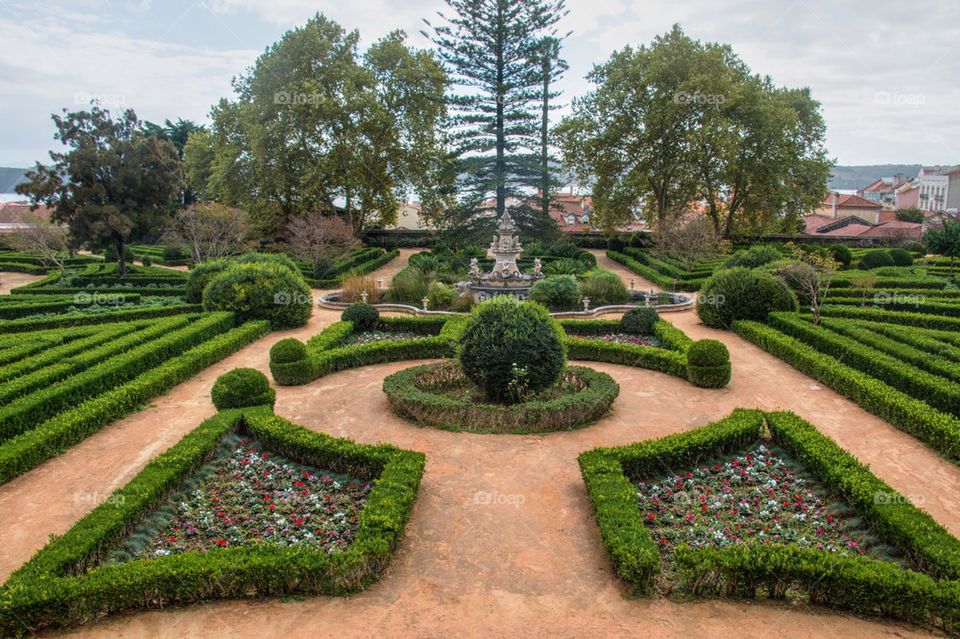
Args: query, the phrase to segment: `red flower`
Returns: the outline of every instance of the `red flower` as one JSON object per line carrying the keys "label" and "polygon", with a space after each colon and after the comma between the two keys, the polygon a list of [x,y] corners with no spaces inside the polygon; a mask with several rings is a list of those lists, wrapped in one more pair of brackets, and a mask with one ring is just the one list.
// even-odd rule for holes
{"label": "red flower", "polygon": [[225,540],[220,539],[222,540],[217,540],[216,545],[220,547],[224,547],[228,545],[228,542]]}
{"label": "red flower", "polygon": [[298,518],[294,520],[294,524],[299,526],[303,524],[303,520],[302,518]]}
{"label": "red flower", "polygon": [[177,542],[177,537],[173,536],[169,537],[167,539],[168,542],[173,543]]}
{"label": "red flower", "polygon": [[656,519],[656,514],[654,513],[649,513],[648,516],[648,520],[652,521]]}

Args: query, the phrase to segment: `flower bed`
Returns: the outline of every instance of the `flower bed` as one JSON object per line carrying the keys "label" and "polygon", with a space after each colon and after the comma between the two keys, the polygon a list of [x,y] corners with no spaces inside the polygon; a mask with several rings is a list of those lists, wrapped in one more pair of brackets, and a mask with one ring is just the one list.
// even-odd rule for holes
{"label": "flower bed", "polygon": [[[622,344],[628,344],[637,346],[660,347],[661,343],[655,336],[637,335],[615,332],[617,333],[607,333],[593,336],[589,336],[589,339],[597,339],[608,342]],[[587,336],[574,335],[574,339],[587,339]]]}
{"label": "flower bed", "polygon": [[347,337],[341,345],[343,346],[355,344],[367,344],[384,341],[395,340],[423,339],[428,336],[421,335],[408,331],[393,331],[371,330],[358,333],[354,333]]}
{"label": "flower bed", "polygon": [[591,423],[607,412],[619,393],[619,387],[609,375],[583,367],[569,367],[555,386],[518,404],[506,405],[486,403],[479,389],[470,384],[458,366],[450,362],[409,368],[384,378],[383,388],[394,411],[401,416],[421,424],[474,432],[523,433],[564,430]]}
{"label": "flower bed", "polygon": [[[729,417],[696,430],[616,448],[600,448],[580,454],[579,462],[603,541],[618,575],[632,583],[639,592],[652,592],[668,568],[672,583],[669,591],[711,596],[726,595],[801,600],[873,616],[883,616],[955,630],[960,626],[960,541],[811,425],[791,413],[765,413],[738,409]],[[891,548],[909,568],[860,553],[861,547],[851,548],[843,533],[858,537],[847,529],[823,528],[837,553],[798,542],[804,536],[797,524],[781,539],[767,545],[758,540],[758,533],[730,544],[728,533],[749,519],[713,525],[707,517],[698,521],[714,531],[694,536],[694,543],[671,544],[670,537],[688,526],[687,515],[697,524],[696,508],[710,510],[715,494],[700,503],[697,486],[709,486],[723,495],[724,478],[731,480],[732,499],[738,500],[732,478],[747,470],[732,463],[764,443],[764,423],[774,446],[784,451],[827,489],[832,500],[849,504],[853,517],[861,518],[882,549]],[[636,489],[641,482],[647,489],[655,477],[661,502],[668,492],[660,486],[665,468],[702,469],[681,475],[680,490],[689,499],[692,509],[641,512]],[[797,510],[797,484],[794,479],[791,497],[780,502],[778,518]],[[815,502],[800,492],[821,522],[834,513],[822,510],[827,501]],[[717,454],[727,457],[718,472],[706,461]],[[676,495],[677,478],[670,478],[671,503]],[[694,480],[687,491],[682,490],[687,480]],[[655,524],[658,517],[675,519]],[[673,530],[656,526],[674,523]],[[709,479],[716,471],[719,482]]]}
{"label": "flower bed", "polygon": [[636,483],[640,511],[653,536],[668,554],[678,545],[685,544],[693,548],[724,548],[739,544],[791,544],[833,552],[864,554],[864,531],[849,532],[851,520],[843,515],[850,509],[831,500],[816,483],[803,478],[793,462],[788,462],[783,452],[772,450],[763,444],[759,444],[727,461],[700,467],[653,482],[640,481]]}
{"label": "flower bed", "polygon": [[304,546],[329,552],[345,549],[355,538],[359,522],[359,515],[370,493],[370,482],[299,464],[282,456],[270,454],[258,441],[232,434],[225,439],[216,457],[187,482],[188,487],[176,493],[145,522],[140,525],[108,559],[111,563],[169,555],[175,553],[268,543],[283,546]]}

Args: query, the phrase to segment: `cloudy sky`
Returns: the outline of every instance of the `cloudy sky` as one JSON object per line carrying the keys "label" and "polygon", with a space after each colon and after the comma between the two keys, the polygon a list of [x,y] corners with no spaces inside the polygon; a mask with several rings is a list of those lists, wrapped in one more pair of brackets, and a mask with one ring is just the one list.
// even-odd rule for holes
{"label": "cloudy sky", "polygon": [[[960,1],[956,0],[843,0],[567,0],[571,12],[560,29],[573,31],[564,52],[571,68],[561,85],[566,101],[590,88],[583,77],[593,65],[624,45],[645,43],[678,22],[693,38],[729,42],[755,72],[770,75],[779,85],[810,86],[828,121],[828,151],[842,164],[921,163],[960,164]],[[0,166],[26,166],[45,158],[52,141],[51,113],[64,107],[81,108],[93,97],[110,106],[132,106],[142,118],[158,121],[180,117],[203,122],[213,102],[231,94],[231,78],[245,70],[265,47],[318,11],[361,33],[365,45],[392,29],[405,29],[416,46],[428,45],[419,32],[422,20],[444,6],[441,0],[0,0]]]}

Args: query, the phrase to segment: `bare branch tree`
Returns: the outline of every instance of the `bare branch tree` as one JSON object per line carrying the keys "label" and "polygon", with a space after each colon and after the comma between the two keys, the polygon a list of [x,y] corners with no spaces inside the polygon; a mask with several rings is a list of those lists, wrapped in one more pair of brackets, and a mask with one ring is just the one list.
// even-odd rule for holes
{"label": "bare branch tree", "polygon": [[330,267],[335,258],[351,250],[358,245],[351,226],[335,215],[325,214],[319,211],[314,211],[304,215],[292,217],[287,226],[287,237],[290,252],[296,257],[309,264],[315,278],[321,278]]}
{"label": "bare branch tree", "polygon": [[839,263],[828,254],[819,252],[805,252],[791,243],[787,245],[791,250],[791,256],[794,261],[781,268],[780,274],[797,293],[800,300],[804,303],[809,304],[815,326],[819,324],[823,305],[828,294],[835,273],[839,267]]}
{"label": "bare branch tree", "polygon": [[6,241],[13,250],[25,253],[38,254],[45,265],[52,265],[62,272],[64,268],[64,260],[69,255],[68,232],[67,228],[53,222],[48,218],[35,212],[28,212],[21,216],[23,227],[8,237]]}
{"label": "bare branch tree", "polygon": [[689,271],[699,262],[715,258],[729,252],[729,242],[723,240],[709,219],[703,215],[690,220],[672,217],[658,221],[652,237],[655,250],[659,253],[679,259]]}
{"label": "bare branch tree", "polygon": [[193,260],[197,263],[230,256],[242,251],[250,232],[248,214],[244,211],[215,203],[201,203],[179,212],[174,221],[172,231],[168,236],[169,240],[189,247]]}

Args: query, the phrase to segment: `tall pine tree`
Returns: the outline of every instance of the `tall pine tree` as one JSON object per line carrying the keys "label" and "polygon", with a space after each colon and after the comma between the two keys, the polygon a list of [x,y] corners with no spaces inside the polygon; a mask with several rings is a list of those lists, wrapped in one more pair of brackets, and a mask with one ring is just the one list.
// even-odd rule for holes
{"label": "tall pine tree", "polygon": [[[459,163],[461,205],[451,212],[461,235],[471,235],[470,230],[481,231],[494,223],[483,203],[492,196],[494,212],[498,218],[506,211],[508,199],[529,199],[523,188],[532,184],[533,169],[542,149],[542,104],[552,96],[548,85],[557,74],[551,72],[546,82],[549,91],[544,96],[543,55],[545,38],[556,36],[556,24],[567,13],[563,0],[445,0],[454,14],[439,14],[444,24],[433,25],[425,20],[431,31],[423,34],[433,41],[455,87],[447,96],[451,117],[451,132]],[[549,219],[525,220],[521,217],[518,222],[527,228],[549,223]],[[552,70],[557,63],[555,57],[549,64]]]}

